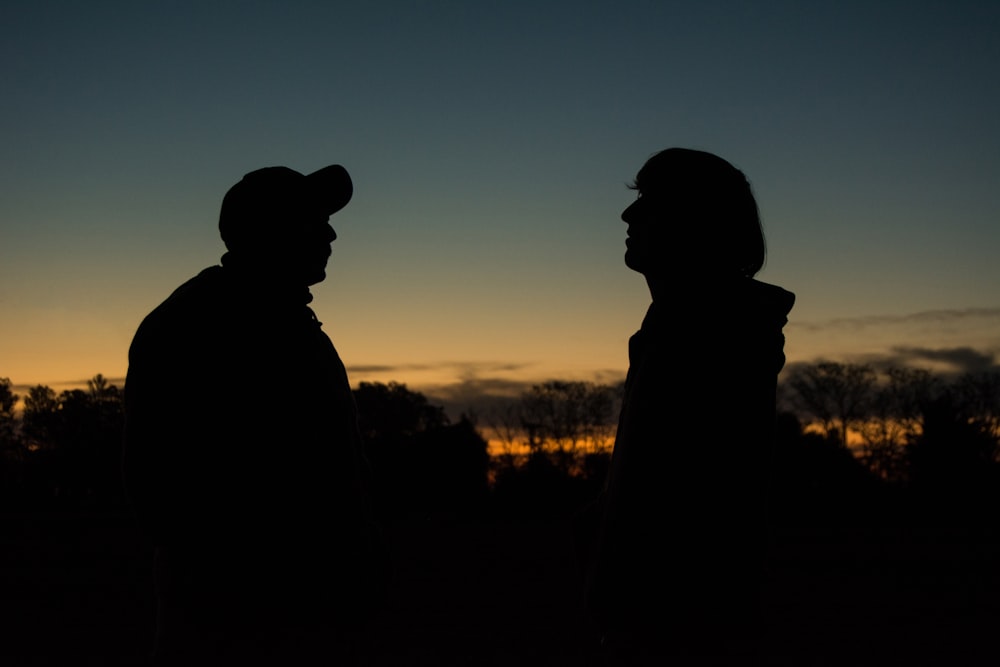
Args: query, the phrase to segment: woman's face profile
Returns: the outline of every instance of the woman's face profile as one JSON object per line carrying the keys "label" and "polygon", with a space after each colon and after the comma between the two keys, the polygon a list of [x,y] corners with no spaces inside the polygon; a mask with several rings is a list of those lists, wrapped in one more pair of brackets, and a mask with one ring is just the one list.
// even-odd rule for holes
{"label": "woman's face profile", "polygon": [[709,153],[675,148],[659,152],[647,161],[639,171],[631,188],[637,190],[637,199],[622,212],[621,218],[628,226],[624,264],[648,278],[667,279],[682,274],[696,277],[700,281],[752,276],[760,270],[764,255],[764,243],[755,201],[745,176],[729,163]]}
{"label": "woman's face profile", "polygon": [[677,222],[671,220],[670,209],[670,196],[665,192],[666,188],[649,188],[648,183],[646,188],[639,186],[636,200],[622,212],[621,218],[627,225],[625,263],[629,268],[645,275],[655,273],[669,265],[667,255],[669,249],[668,230]]}

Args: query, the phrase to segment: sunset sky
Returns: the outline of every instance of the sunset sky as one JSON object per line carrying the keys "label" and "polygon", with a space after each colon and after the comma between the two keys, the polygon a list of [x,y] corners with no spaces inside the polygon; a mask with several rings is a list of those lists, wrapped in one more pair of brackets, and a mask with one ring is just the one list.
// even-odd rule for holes
{"label": "sunset sky", "polygon": [[353,174],[355,199],[331,221],[338,233],[327,281],[313,288],[314,308],[347,365],[352,380],[397,380],[461,406],[481,395],[551,378],[613,381],[625,375],[628,337],[637,328],[650,299],[643,280],[623,265],[625,229],[619,213],[635,196],[626,187],[649,154],[672,145],[716,152],[746,172],[757,194],[769,247],[768,264],[758,277],[797,293],[786,334],[788,361],[882,359],[960,369],[995,367],[1000,342],[1000,2],[979,2],[362,2],[34,2],[0,4],[0,137],[0,373],[20,389],[40,383],[60,389],[100,373],[120,384],[127,369],[127,346],[141,318],[177,286],[223,253],[216,225],[222,194],[248,170],[280,164],[305,172],[338,162]]}

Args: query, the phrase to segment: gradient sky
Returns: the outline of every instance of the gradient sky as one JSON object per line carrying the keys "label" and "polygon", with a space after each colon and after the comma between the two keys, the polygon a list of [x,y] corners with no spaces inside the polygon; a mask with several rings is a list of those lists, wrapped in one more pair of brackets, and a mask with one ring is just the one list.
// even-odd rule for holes
{"label": "gradient sky", "polygon": [[478,392],[551,378],[613,380],[626,372],[627,338],[637,327],[650,300],[642,278],[622,265],[625,227],[618,215],[635,195],[625,187],[651,152],[673,145],[714,151],[746,172],[757,194],[769,247],[768,264],[758,278],[791,289],[799,297],[786,330],[788,361],[891,358],[972,368],[996,365],[1000,334],[1000,2],[357,2],[32,2],[0,4],[0,137],[0,373],[21,387],[42,383],[58,388],[100,373],[121,383],[129,341],[142,317],[181,282],[221,257],[216,218],[223,193],[248,170],[279,164],[307,172],[335,162],[347,166],[355,182],[355,199],[332,220],[338,233],[327,281],[313,288],[315,309],[348,367],[352,380],[397,380],[460,403]]}

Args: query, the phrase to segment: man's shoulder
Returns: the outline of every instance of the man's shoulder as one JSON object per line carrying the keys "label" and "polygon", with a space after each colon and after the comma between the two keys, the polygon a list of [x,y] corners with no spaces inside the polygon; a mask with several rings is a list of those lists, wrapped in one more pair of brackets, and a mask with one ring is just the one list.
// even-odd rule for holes
{"label": "man's shoulder", "polygon": [[136,338],[164,330],[180,330],[188,323],[196,322],[217,309],[224,292],[223,279],[220,273],[222,267],[214,266],[206,269],[183,283],[143,318],[137,331]]}
{"label": "man's shoulder", "polygon": [[223,292],[223,278],[221,274],[222,270],[220,266],[212,266],[203,270],[180,285],[150,313],[179,310],[196,306],[206,301],[217,297]]}

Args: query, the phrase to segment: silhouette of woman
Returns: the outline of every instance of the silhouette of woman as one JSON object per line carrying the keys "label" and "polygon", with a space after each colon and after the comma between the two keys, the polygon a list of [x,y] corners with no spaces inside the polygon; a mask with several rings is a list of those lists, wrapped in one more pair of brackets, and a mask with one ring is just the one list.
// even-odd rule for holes
{"label": "silhouette of woman", "polygon": [[638,332],[629,341],[629,368],[609,477],[602,499],[595,552],[588,578],[587,601],[614,664],[660,664],[668,656],[724,657],[745,665],[754,655],[765,530],[766,481],[774,419],[777,374],[785,363],[783,327],[795,299],[791,292],[753,279],[765,262],[765,243],[755,199],[743,172],[711,153],[672,147],[650,157],[630,186],[639,196],[621,215],[627,226],[625,264],[645,277],[653,300]]}

